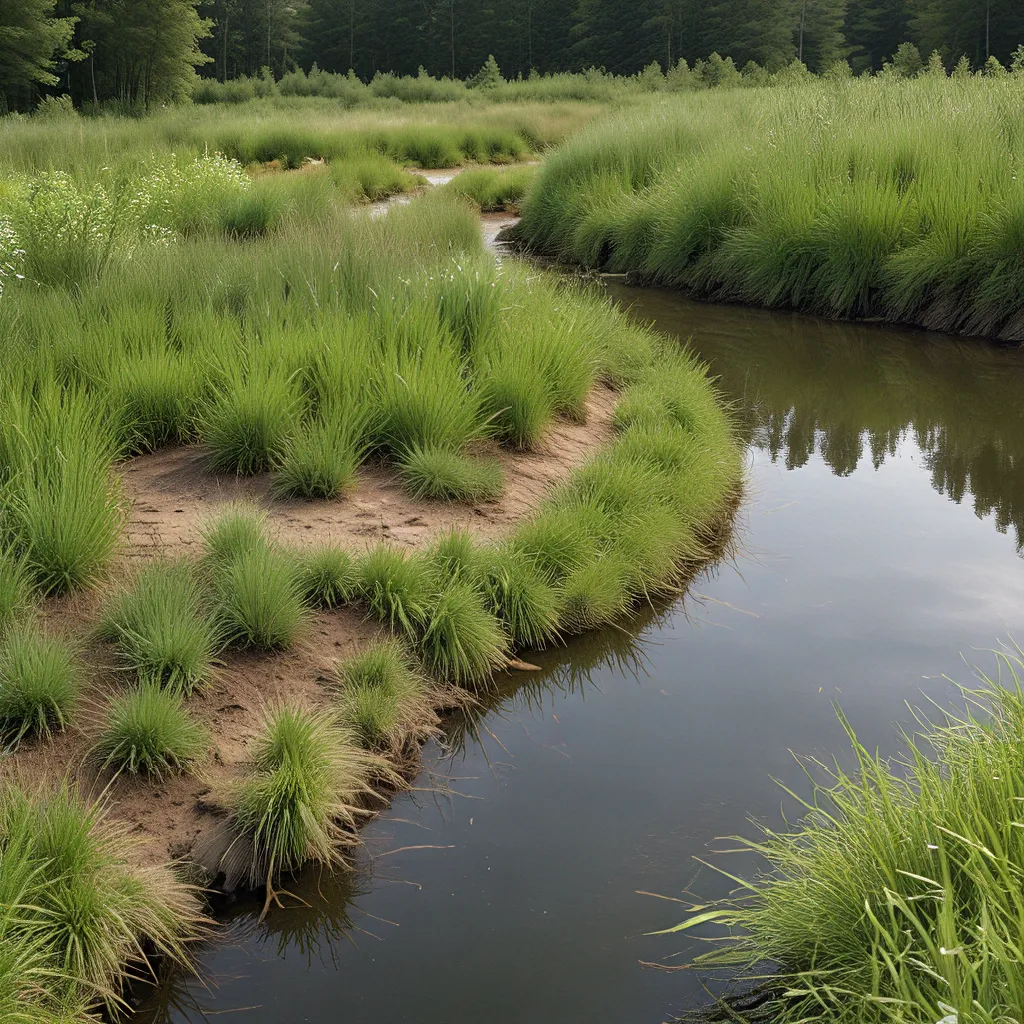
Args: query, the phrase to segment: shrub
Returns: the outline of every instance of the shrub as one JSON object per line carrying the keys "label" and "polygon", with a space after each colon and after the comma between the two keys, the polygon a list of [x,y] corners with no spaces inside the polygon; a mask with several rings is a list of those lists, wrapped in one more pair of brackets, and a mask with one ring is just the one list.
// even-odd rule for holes
{"label": "shrub", "polygon": [[467,502],[476,502],[497,498],[501,494],[503,483],[501,466],[497,461],[474,458],[443,448],[414,446],[405,453],[399,465],[399,470],[406,486],[414,497]]}
{"label": "shrub", "polygon": [[49,735],[52,730],[62,731],[69,723],[78,703],[80,684],[72,651],[63,640],[45,633],[34,623],[28,622],[11,628],[0,641],[0,729],[6,742],[14,746],[27,736]]}
{"label": "shrub", "polygon": [[126,772],[133,774],[147,774],[159,779],[174,773],[187,770],[206,753],[208,738],[204,729],[196,723],[185,709],[181,693],[163,688],[157,683],[144,683],[110,700],[106,726],[90,752],[90,759],[101,771]]}
{"label": "shrub", "polygon": [[251,773],[232,796],[231,825],[251,843],[253,855],[249,877],[252,884],[271,883],[285,873],[295,870],[310,860],[331,866],[341,863],[342,847],[355,842],[353,828],[360,813],[358,801],[372,794],[370,779],[385,768],[382,762],[361,751],[331,713],[307,711],[285,704],[268,712],[262,733],[253,746]]}
{"label": "shrub", "polygon": [[357,734],[365,746],[398,749],[411,740],[424,739],[436,729],[438,720],[432,709],[426,682],[415,669],[407,649],[396,639],[382,639],[374,642],[368,649],[338,666],[339,691],[336,703],[342,718]]}
{"label": "shrub", "polygon": [[185,563],[157,562],[141,570],[129,589],[116,596],[107,606],[100,628],[101,634],[115,642],[123,662],[142,681],[172,687],[188,693],[209,678],[212,662],[220,641],[205,595],[191,568]]}
{"label": "shrub", "polygon": [[352,557],[346,550],[324,545],[308,551],[296,552],[293,556],[298,587],[305,601],[313,607],[333,608],[348,602],[355,596],[359,583],[359,569]]}

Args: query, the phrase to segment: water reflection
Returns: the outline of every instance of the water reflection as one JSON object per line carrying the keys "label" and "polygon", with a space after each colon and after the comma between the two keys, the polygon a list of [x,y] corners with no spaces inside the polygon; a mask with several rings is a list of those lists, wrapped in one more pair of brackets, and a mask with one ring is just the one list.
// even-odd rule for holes
{"label": "water reflection", "polygon": [[991,516],[999,532],[1013,531],[1019,552],[1024,546],[1024,350],[921,332],[895,332],[867,325],[837,323],[788,314],[700,304],[670,293],[628,288],[616,283],[609,285],[612,294],[643,318],[656,320],[659,329],[685,338],[692,335],[695,349],[709,362],[736,411],[746,439],[789,469],[802,468],[816,453],[837,476],[849,476],[866,457],[877,470],[910,435],[924,457],[934,489],[956,502],[970,501],[979,517]]}

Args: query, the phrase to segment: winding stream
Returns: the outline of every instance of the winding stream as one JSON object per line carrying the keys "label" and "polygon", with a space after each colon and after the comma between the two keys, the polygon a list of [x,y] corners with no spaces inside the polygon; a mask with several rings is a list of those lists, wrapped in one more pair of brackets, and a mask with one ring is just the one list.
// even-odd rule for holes
{"label": "winding stream", "polygon": [[654,1024],[702,998],[698,978],[641,968],[638,964],[696,951],[683,938],[643,936],[680,919],[680,907],[636,893],[640,890],[676,896],[690,883],[702,895],[721,895],[726,884],[692,859],[708,856],[716,837],[748,830],[747,814],[779,822],[780,793],[769,777],[800,779],[790,753],[841,753],[844,739],[831,703],[838,699],[867,745],[895,750],[892,721],[909,719],[904,702],[953,696],[943,673],[966,683],[971,675],[960,655],[988,667],[987,650],[1011,634],[1024,641],[1024,352],[948,338],[690,302],[676,295],[608,284],[617,300],[693,345],[719,377],[749,444],[749,485],[731,561],[696,581],[685,601],[540,657],[543,674],[515,678],[450,759],[428,747],[419,787],[366,829],[362,870],[345,880],[308,874],[292,891],[310,904],[256,920],[260,904],[244,900],[225,908],[226,935],[201,957],[201,979],[172,976],[139,1013],[136,1023],[230,1020],[246,1024],[309,1021],[441,1024]]}

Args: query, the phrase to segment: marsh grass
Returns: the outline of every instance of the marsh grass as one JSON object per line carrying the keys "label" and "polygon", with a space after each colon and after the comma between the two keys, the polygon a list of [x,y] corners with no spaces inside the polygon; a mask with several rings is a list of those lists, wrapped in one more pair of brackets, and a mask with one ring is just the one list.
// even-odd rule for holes
{"label": "marsh grass", "polygon": [[337,674],[339,685],[336,702],[342,720],[352,728],[366,747],[399,751],[407,744],[425,739],[437,731],[438,719],[433,708],[435,699],[424,676],[419,672],[408,649],[397,639],[385,638],[376,641],[360,654],[338,665]]}
{"label": "marsh grass", "polygon": [[928,1024],[949,1017],[986,1024],[1015,1019],[1022,1004],[1021,885],[1024,854],[1016,807],[1024,775],[1019,738],[1024,719],[1021,660],[1015,652],[999,654],[1000,672],[995,680],[981,675],[981,689],[964,691],[966,709],[930,721],[918,716],[919,734],[904,736],[905,754],[892,763],[864,748],[844,718],[856,765],[849,771],[834,763],[806,762],[805,798],[784,789],[803,808],[803,818],[781,832],[762,824],[759,839],[738,841],[742,849],[756,854],[767,870],[748,881],[741,879],[737,897],[699,908],[673,932],[706,925],[724,927],[729,937],[716,940],[695,965],[706,969],[727,968],[764,976],[764,965],[775,965],[776,973],[765,979],[771,999],[763,1008],[772,1020]]}
{"label": "marsh grass", "polygon": [[80,690],[79,670],[72,650],[66,641],[45,631],[35,622],[28,620],[10,628],[0,639],[0,734],[8,746],[15,747],[26,737],[47,737],[53,732],[63,731],[71,722],[78,707]]}
{"label": "marsh grass", "polygon": [[334,498],[354,483],[357,468],[364,454],[367,411],[354,404],[332,402],[321,406],[315,416],[297,428],[283,445],[273,485],[276,492],[284,496],[311,499],[325,499]]}
{"label": "marsh grass", "polygon": [[184,562],[157,562],[142,569],[128,589],[112,598],[105,610],[99,629],[101,635],[115,643],[123,664],[143,682],[152,682],[188,693],[209,679],[214,657],[222,643],[211,613],[210,602],[193,567]]}
{"label": "marsh grass", "polygon": [[369,551],[359,562],[359,593],[372,615],[392,629],[413,636],[423,627],[427,619],[434,588],[434,582],[428,564],[420,557],[383,544]]}
{"label": "marsh grass", "polygon": [[517,212],[535,176],[536,168],[530,166],[509,168],[473,168],[463,171],[444,187],[460,197],[469,200],[483,212],[498,212],[502,211]]}
{"label": "marsh grass", "polygon": [[164,868],[139,868],[130,862],[135,841],[107,816],[103,805],[87,803],[69,787],[29,794],[7,783],[0,795],[0,891],[7,895],[17,888],[19,898],[17,919],[5,936],[4,953],[17,955],[18,948],[42,951],[46,971],[37,976],[55,1013],[54,1019],[66,1019],[57,1008],[104,1005],[109,1013],[122,1006],[121,991],[127,978],[152,973],[157,957],[186,964],[190,943],[203,932],[204,922],[192,888],[179,882]]}
{"label": "marsh grass", "polygon": [[363,802],[373,796],[371,780],[380,773],[392,774],[384,762],[361,750],[347,730],[340,726],[333,712],[305,710],[295,706],[283,705],[268,711],[262,732],[253,745],[250,775],[236,788],[231,800],[231,826],[252,845],[250,881],[253,885],[270,884],[311,860],[330,867],[342,865],[344,848],[356,842],[354,828],[363,811]]}
{"label": "marsh grass", "polygon": [[417,640],[417,649],[428,670],[440,678],[461,685],[482,684],[507,661],[509,641],[498,618],[487,608],[477,587],[469,580],[457,577],[440,587],[430,600],[425,624]]}
{"label": "marsh grass", "polygon": [[270,542],[265,512],[256,505],[238,501],[202,524],[201,533],[207,563],[215,567],[229,564],[247,551],[268,546]]}
{"label": "marsh grass", "polygon": [[321,545],[309,550],[296,551],[293,555],[297,584],[305,602],[314,607],[330,609],[347,603],[353,599],[358,591],[360,575],[357,561],[346,550],[328,545]]}
{"label": "marsh grass", "polygon": [[268,545],[246,548],[214,571],[214,586],[217,597],[216,612],[218,627],[229,644],[244,648],[253,648],[265,651],[287,649],[294,646],[306,625],[306,604],[293,564],[287,553],[276,547]]}
{"label": "marsh grass", "polygon": [[279,463],[297,426],[298,405],[293,380],[279,367],[264,369],[230,370],[226,381],[216,392],[201,414],[199,428],[211,471],[245,476],[266,472]]}
{"label": "marsh grass", "polygon": [[140,683],[125,693],[116,695],[109,700],[105,725],[87,758],[101,771],[147,775],[159,780],[176,773],[187,771],[205,756],[209,741],[205,731],[186,711],[181,692],[161,687],[157,682]]}
{"label": "marsh grass", "polygon": [[7,405],[5,418],[0,424],[0,449],[7,464],[0,466],[0,496],[2,500],[0,523],[10,545],[21,555],[41,594],[58,594],[87,586],[97,579],[114,550],[124,514],[110,472],[115,446],[102,410],[79,393],[46,389],[33,397],[16,397]]}
{"label": "marsh grass", "polygon": [[33,581],[24,555],[20,555],[11,547],[0,550],[0,637],[20,616],[31,608],[33,601]]}
{"label": "marsh grass", "polygon": [[503,490],[503,475],[500,463],[496,460],[472,456],[444,448],[412,446],[401,458],[398,468],[407,489],[413,497],[462,502],[477,502],[496,499]]}
{"label": "marsh grass", "polygon": [[646,111],[629,110],[592,125],[544,162],[524,204],[518,233],[532,248],[557,259],[619,272],[633,271],[649,282],[679,287],[702,297],[799,310],[831,317],[874,317],[936,329],[1019,340],[1023,337],[1019,265],[1006,257],[1019,242],[1024,195],[1014,169],[1021,159],[1021,138],[1009,129],[1022,98],[1021,76],[954,78],[926,76],[912,81],[814,81],[782,90],[702,92],[659,102]]}

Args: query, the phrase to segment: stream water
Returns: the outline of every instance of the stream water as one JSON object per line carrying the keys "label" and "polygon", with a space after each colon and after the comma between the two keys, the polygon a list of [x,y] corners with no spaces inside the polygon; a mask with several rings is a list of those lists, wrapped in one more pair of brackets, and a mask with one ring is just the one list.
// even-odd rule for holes
{"label": "stream water", "polygon": [[866,744],[896,750],[893,722],[909,718],[905,702],[949,701],[955,692],[943,675],[970,682],[968,662],[991,667],[990,648],[1013,634],[1024,640],[1024,353],[975,342],[690,302],[676,295],[609,285],[616,299],[694,347],[719,378],[748,442],[748,487],[731,560],[697,580],[685,600],[541,657],[542,674],[516,677],[450,757],[428,747],[419,786],[368,828],[359,871],[344,879],[307,874],[292,890],[308,904],[257,919],[260,904],[242,899],[223,910],[224,935],[200,957],[200,977],[171,976],[140,1011],[136,1024],[229,1020],[251,1024],[308,1021],[440,1024],[655,1024],[702,999],[699,978],[641,967],[641,961],[684,962],[696,949],[683,938],[644,936],[679,920],[681,907],[638,893],[722,895],[727,884],[693,859],[708,857],[720,836],[749,831],[748,814],[779,824],[781,795],[770,776],[800,784],[791,753],[842,753],[844,739],[832,706],[838,700]]}

